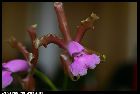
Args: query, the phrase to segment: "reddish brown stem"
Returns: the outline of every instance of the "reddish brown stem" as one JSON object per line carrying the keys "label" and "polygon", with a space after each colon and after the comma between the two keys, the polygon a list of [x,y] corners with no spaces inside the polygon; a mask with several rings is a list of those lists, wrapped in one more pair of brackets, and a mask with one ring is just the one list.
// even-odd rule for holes
{"label": "reddish brown stem", "polygon": [[28,32],[32,42],[36,39],[36,30],[37,24],[33,25],[26,31]]}
{"label": "reddish brown stem", "polygon": [[64,36],[65,41],[68,42],[71,40],[70,31],[67,21],[63,7],[63,3],[61,2],[56,2],[55,1],[54,6],[57,16],[58,20],[60,29]]}
{"label": "reddish brown stem", "polygon": [[25,45],[24,47],[22,43],[17,41],[14,37],[11,37],[9,41],[10,45],[14,48],[16,48],[23,54],[26,59],[27,60],[28,60],[29,52],[26,50]]}
{"label": "reddish brown stem", "polygon": [[25,78],[20,81],[22,86],[25,91],[35,91],[35,85],[36,87],[35,78],[34,80],[33,75],[29,74],[25,77]]}
{"label": "reddish brown stem", "polygon": [[36,33],[36,25],[37,24],[33,25],[26,31],[29,33],[32,43],[32,52],[34,57],[31,61],[31,65],[32,64],[35,66],[38,60],[38,48],[35,47]]}
{"label": "reddish brown stem", "polygon": [[71,63],[68,56],[66,56],[68,55],[63,52],[60,56],[61,62],[63,66],[65,74],[66,74],[71,78],[73,78],[73,76],[70,70],[70,68],[69,68]]}
{"label": "reddish brown stem", "polygon": [[60,48],[65,49],[66,49],[65,41],[62,39],[54,35],[50,34],[49,34],[45,36],[43,36],[37,40],[36,41],[36,46],[38,47],[44,45],[42,46],[47,47],[48,44],[53,43],[59,46]]}
{"label": "reddish brown stem", "polygon": [[98,15],[97,17],[96,14],[93,13],[90,15],[91,16],[86,19],[82,21],[81,22],[80,26],[78,26],[76,35],[75,40],[75,41],[80,42],[81,42],[82,39],[86,31],[91,28],[94,29],[93,24],[95,20],[99,19]]}

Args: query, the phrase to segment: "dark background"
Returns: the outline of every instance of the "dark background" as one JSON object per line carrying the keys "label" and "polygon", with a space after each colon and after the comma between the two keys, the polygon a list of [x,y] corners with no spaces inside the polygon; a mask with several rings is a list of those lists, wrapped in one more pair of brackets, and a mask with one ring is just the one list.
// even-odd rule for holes
{"label": "dark background", "polygon": [[[84,19],[89,16],[92,12],[96,13],[100,18],[99,20],[95,22],[95,30],[93,31],[89,30],[85,35],[82,42],[84,46],[96,51],[103,53],[107,56],[107,61],[98,65],[94,70],[89,70],[87,75],[81,78],[76,82],[71,81],[68,77],[68,85],[66,90],[95,90],[93,91],[100,90],[129,90],[136,89],[136,85],[137,81],[134,78],[135,69],[134,65],[136,65],[137,61],[137,2],[105,2],[107,3],[102,2],[98,3],[99,2],[91,3],[93,2],[77,3],[70,2],[72,3],[64,3],[64,7],[67,18],[71,31],[73,37],[76,31],[76,26],[80,24],[80,21]],[[50,24],[53,28],[57,28],[53,32],[61,36],[57,24],[57,20],[55,12],[46,14],[49,9],[54,11],[53,7],[53,3],[42,2],[34,3],[13,3],[3,2],[2,5],[2,62],[20,57],[23,58],[23,56],[16,50],[10,47],[6,41],[7,41],[10,36],[14,36],[25,45],[29,51],[31,47],[29,37],[26,31],[29,26],[35,23],[39,24],[38,25],[38,31],[39,37],[45,33],[40,33],[43,27],[46,32],[45,34],[52,33],[48,29]],[[45,62],[39,61],[38,68],[42,70],[46,75],[50,77],[54,83],[61,90],[65,90],[61,87],[64,80],[64,73],[60,64],[59,54],[61,50],[56,46],[52,45],[47,48],[52,46],[56,48],[56,54],[53,54],[54,49],[51,49],[49,53],[54,55],[50,56],[48,53],[46,56],[51,60]],[[43,84],[39,78],[35,76],[37,83],[37,90],[50,90],[48,86]],[[43,18],[42,15],[55,15],[53,20],[49,20],[49,17]],[[13,84],[6,89],[8,90],[15,90]],[[43,52],[48,49],[40,48]],[[46,10],[45,8],[46,13],[42,10],[47,6]],[[50,63],[52,64],[50,70],[49,67]],[[40,57],[43,57],[44,55],[40,54]],[[44,19],[47,22],[43,22]],[[49,65],[43,65],[47,63]],[[50,59],[55,59],[53,61]],[[48,23],[47,24],[42,23]],[[46,66],[44,67],[41,66]]]}

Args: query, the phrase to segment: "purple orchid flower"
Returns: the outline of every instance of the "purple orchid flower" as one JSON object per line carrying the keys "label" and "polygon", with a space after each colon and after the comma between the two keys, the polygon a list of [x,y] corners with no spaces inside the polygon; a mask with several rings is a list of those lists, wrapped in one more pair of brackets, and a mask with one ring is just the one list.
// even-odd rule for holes
{"label": "purple orchid flower", "polygon": [[101,60],[101,56],[97,54],[92,52],[87,49],[80,43],[85,33],[88,29],[94,29],[93,24],[93,22],[100,18],[93,13],[85,20],[81,21],[81,24],[78,26],[76,35],[74,39],[73,40],[70,34],[70,30],[68,25],[67,22],[63,7],[63,3],[59,2],[55,2],[54,5],[54,6],[57,16],[59,24],[60,30],[62,33],[64,37],[64,39],[61,39],[61,38],[51,34],[49,34],[46,36],[42,36],[41,38],[37,39],[35,43],[37,48],[43,45],[45,47],[47,47],[48,44],[51,43],[57,44],[60,48],[64,49],[61,55],[60,56],[63,66],[64,64],[64,69],[66,73],[68,73],[71,78],[72,78],[85,75],[87,74],[87,70],[89,69],[93,69],[95,68],[97,64],[99,64]]}
{"label": "purple orchid flower", "polygon": [[97,66],[95,65],[100,63],[100,56],[95,55],[97,54],[92,54],[90,55],[85,52],[84,53],[85,48],[77,42],[73,41],[71,41],[68,45],[68,51],[70,55],[74,57],[74,59],[71,65],[70,64],[70,69],[73,75],[76,76],[82,76],[87,74],[87,69],[90,68],[88,69],[93,69]]}
{"label": "purple orchid flower", "polygon": [[2,66],[2,88],[4,88],[8,86],[12,83],[13,79],[12,74],[18,72],[28,71],[29,70],[29,66],[27,62],[27,61],[19,59],[14,59],[16,60],[12,60],[6,63],[3,63]]}
{"label": "purple orchid flower", "polygon": [[5,88],[11,84],[13,80],[12,74],[14,73],[21,72],[25,72],[23,71],[27,72],[27,76],[23,79],[19,79],[19,81],[21,84],[23,88],[23,89],[28,90],[35,90],[35,81],[33,77],[33,72],[32,72],[34,69],[38,61],[38,49],[35,48],[34,41],[36,38],[36,26],[38,25],[34,24],[36,25],[32,25],[28,30],[28,32],[30,36],[32,43],[32,53],[31,53],[27,51],[25,46],[20,42],[15,39],[14,37],[11,37],[9,40],[10,45],[14,48],[18,49],[23,55],[25,59],[25,60],[18,59],[12,60],[6,63],[3,63],[2,66],[2,88]]}
{"label": "purple orchid flower", "polygon": [[69,68],[68,68],[74,77],[75,76],[82,76],[87,74],[87,70],[89,69],[93,69],[97,66],[95,65],[100,63],[100,56],[98,56],[95,54],[89,54],[84,51],[86,50],[80,43],[80,42],[86,30],[91,28],[94,21],[95,19],[96,21],[99,17],[95,15],[97,14],[92,13],[91,16],[86,19],[87,20],[81,21],[82,24],[78,27],[76,36],[74,40],[71,38],[70,34],[70,30],[67,23],[66,17],[64,12],[63,5],[61,2],[56,2],[55,4],[54,2],[55,11],[56,9],[57,17],[58,19],[61,32],[64,34],[64,37],[66,45],[66,49],[70,56],[71,57],[73,58],[72,63],[69,63]]}

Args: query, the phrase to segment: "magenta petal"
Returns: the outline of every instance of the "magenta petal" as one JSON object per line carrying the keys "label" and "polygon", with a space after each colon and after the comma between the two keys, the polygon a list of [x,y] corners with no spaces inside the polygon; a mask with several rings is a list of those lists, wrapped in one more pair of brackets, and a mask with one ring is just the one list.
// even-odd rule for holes
{"label": "magenta petal", "polygon": [[75,62],[70,65],[70,69],[72,73],[74,76],[78,76],[78,75],[82,76],[87,74],[87,70],[86,66],[84,62],[79,62],[79,60],[76,60]]}
{"label": "magenta petal", "polygon": [[86,55],[85,58],[87,63],[86,64],[88,68],[93,69],[96,67],[97,66],[95,65],[100,63],[100,59],[99,56],[95,55],[97,54],[93,54],[91,55]]}
{"label": "magenta petal", "polygon": [[14,72],[27,71],[28,71],[29,67],[28,63],[26,62],[28,61],[17,59],[16,60],[12,60],[7,63],[4,63],[3,66],[4,68],[8,68],[9,71]]}
{"label": "magenta petal", "polygon": [[68,44],[68,48],[67,46],[70,56],[71,55],[74,53],[80,52],[85,49],[84,48],[81,44],[77,43],[79,42],[72,41]]}
{"label": "magenta petal", "polygon": [[11,84],[13,80],[12,75],[11,77],[11,72],[7,71],[2,71],[2,88],[4,88]]}
{"label": "magenta petal", "polygon": [[92,57],[94,61],[93,62],[93,63],[98,64],[100,63],[100,56],[95,55],[97,54],[92,54]]}

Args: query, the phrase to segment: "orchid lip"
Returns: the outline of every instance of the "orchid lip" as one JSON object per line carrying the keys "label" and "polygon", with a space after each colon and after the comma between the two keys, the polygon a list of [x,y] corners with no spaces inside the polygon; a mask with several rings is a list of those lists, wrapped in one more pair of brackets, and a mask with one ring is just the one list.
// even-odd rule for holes
{"label": "orchid lip", "polygon": [[82,76],[86,75],[89,68],[90,69],[94,69],[95,68],[98,63],[99,65],[100,60],[99,56],[98,56],[95,54],[89,55],[83,52],[80,53],[76,55],[78,56],[75,56],[73,62],[70,66],[71,71],[74,76],[80,76],[78,75]]}

